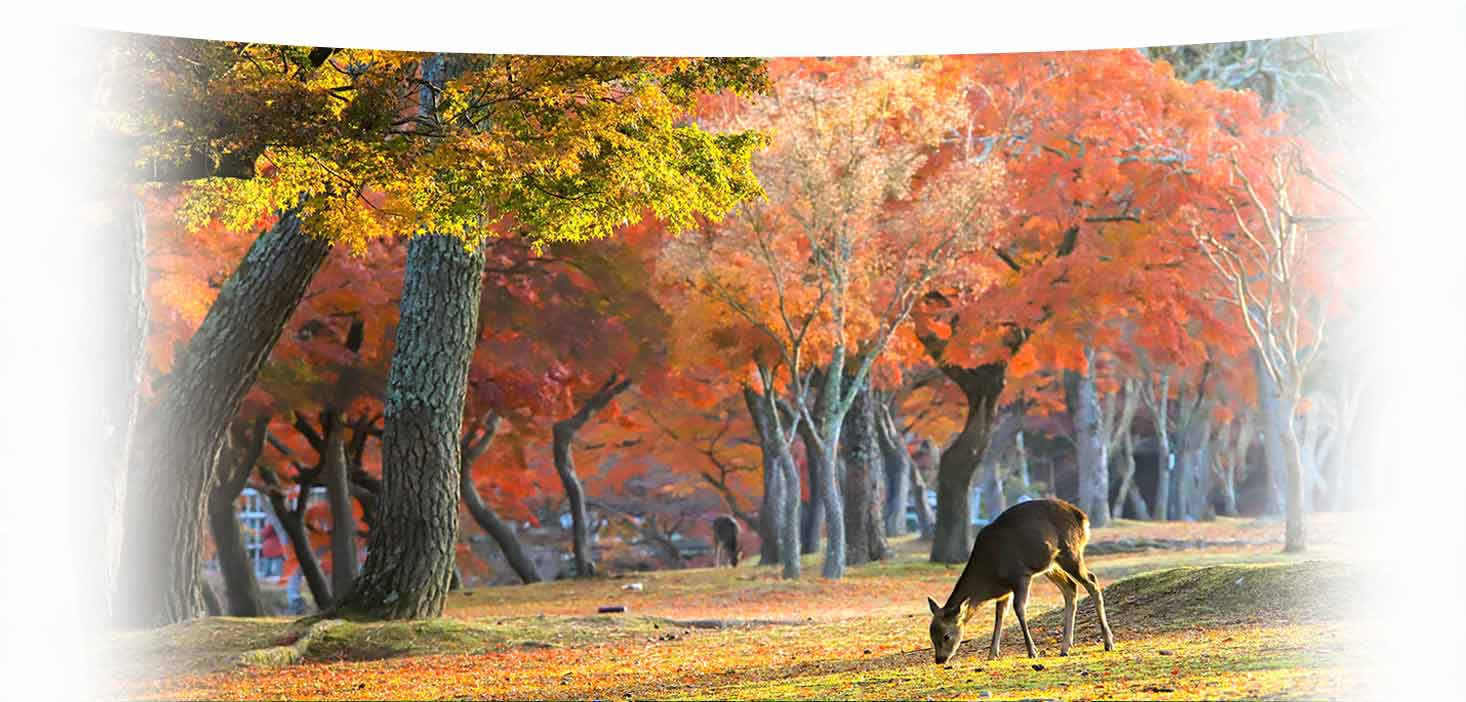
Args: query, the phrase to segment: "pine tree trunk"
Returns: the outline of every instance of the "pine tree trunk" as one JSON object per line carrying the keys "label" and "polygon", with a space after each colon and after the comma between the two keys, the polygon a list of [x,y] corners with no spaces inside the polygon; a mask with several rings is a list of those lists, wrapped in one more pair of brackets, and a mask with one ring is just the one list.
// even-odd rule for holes
{"label": "pine tree trunk", "polygon": [[1094,378],[1095,366],[1095,350],[1087,346],[1084,351],[1088,369],[1077,375],[1076,396],[1077,406],[1074,413],[1075,435],[1079,478],[1078,485],[1078,506],[1089,516],[1092,527],[1104,527],[1110,518],[1109,493],[1109,476],[1106,440],[1101,429],[1099,400]]}
{"label": "pine tree trunk", "polygon": [[469,367],[475,347],[484,262],[483,249],[468,251],[457,237],[425,234],[415,236],[409,244],[396,340],[386,391],[382,453],[384,483],[378,527],[370,532],[367,560],[350,594],[338,601],[336,612],[350,619],[412,619],[438,616],[442,611],[455,562],[458,522],[461,426]]}
{"label": "pine tree trunk", "polygon": [[131,456],[115,618],[121,626],[158,626],[195,618],[201,611],[198,584],[200,543],[207,491],[215,478],[217,458],[227,429],[286,322],[330,250],[329,241],[304,234],[294,211],[284,213],[273,227],[261,234],[219,293],[199,329],[179,357],[159,399],[141,418]]}
{"label": "pine tree trunk", "polygon": [[970,525],[972,480],[988,438],[1004,383],[1005,364],[989,364],[971,370],[947,366],[942,369],[962,390],[967,402],[967,410],[963,429],[955,440],[941,455],[938,466],[936,518],[930,560],[939,563],[963,563],[968,560],[974,535]]}
{"label": "pine tree trunk", "polygon": [[254,569],[248,559],[235,504],[262,453],[269,416],[261,414],[247,435],[237,424],[231,434],[228,449],[221,461],[219,479],[211,490],[207,503],[208,521],[225,585],[225,600],[223,611],[230,616],[249,617],[265,616],[264,606]]}

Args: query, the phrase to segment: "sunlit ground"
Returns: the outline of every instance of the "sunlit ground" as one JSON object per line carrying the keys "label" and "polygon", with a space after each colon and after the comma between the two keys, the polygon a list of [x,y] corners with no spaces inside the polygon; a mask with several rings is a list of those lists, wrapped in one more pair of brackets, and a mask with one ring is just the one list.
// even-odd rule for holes
{"label": "sunlit ground", "polygon": [[[1352,562],[1348,548],[1359,522],[1345,515],[1318,515],[1311,523],[1312,552],[1300,557],[1282,555],[1280,523],[1222,519],[1207,523],[1122,523],[1094,532],[1095,550],[1142,550],[1089,556],[1103,586],[1118,650],[1103,652],[1087,600],[1081,600],[1074,652],[1058,658],[1060,595],[1045,581],[1035,587],[1029,610],[1042,657],[1027,659],[1013,616],[1007,616],[1002,658],[988,662],[982,641],[972,641],[945,667],[933,664],[927,633],[926,595],[944,600],[961,568],[926,563],[923,543],[903,537],[893,561],[851,568],[846,579],[832,582],[818,578],[818,557],[807,557],[805,579],[784,582],[773,568],[699,569],[455,592],[445,620],[427,623],[322,627],[303,642],[288,619],[212,619],[154,632],[120,635],[113,643],[119,661],[111,673],[128,697],[177,699],[452,698],[1063,698],[1068,699],[1345,698],[1362,696],[1373,665],[1355,646],[1362,626],[1351,618],[1348,589],[1368,573],[1368,564]],[[965,636],[985,641],[991,614],[979,614]],[[597,606],[626,605],[626,614],[595,615]],[[637,581],[641,591],[622,589]]]}

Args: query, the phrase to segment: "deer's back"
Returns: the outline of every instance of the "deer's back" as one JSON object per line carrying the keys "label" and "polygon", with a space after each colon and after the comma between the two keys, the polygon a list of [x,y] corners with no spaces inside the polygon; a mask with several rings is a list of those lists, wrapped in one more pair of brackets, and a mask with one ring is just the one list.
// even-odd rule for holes
{"label": "deer's back", "polygon": [[973,550],[973,558],[983,558],[991,562],[1004,562],[1016,555],[1027,569],[1034,572],[1046,569],[1057,555],[1066,552],[1081,556],[1088,538],[1087,518],[1081,509],[1065,501],[1057,499],[1037,499],[1023,502],[1007,509],[979,532]]}

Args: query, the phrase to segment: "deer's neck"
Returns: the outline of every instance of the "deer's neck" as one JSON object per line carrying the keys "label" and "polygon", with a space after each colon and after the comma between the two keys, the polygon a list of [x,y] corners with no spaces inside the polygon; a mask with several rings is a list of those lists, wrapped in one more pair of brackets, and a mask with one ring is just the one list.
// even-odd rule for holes
{"label": "deer's neck", "polygon": [[964,600],[969,600],[969,606],[976,606],[1004,595],[1011,590],[998,583],[993,571],[992,564],[978,552],[975,552],[965,567],[948,599],[947,606],[952,606]]}

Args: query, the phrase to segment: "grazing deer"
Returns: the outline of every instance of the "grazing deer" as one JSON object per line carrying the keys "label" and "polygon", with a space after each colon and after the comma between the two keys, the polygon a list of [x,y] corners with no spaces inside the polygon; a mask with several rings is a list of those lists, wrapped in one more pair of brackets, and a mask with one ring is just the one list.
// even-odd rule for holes
{"label": "grazing deer", "polygon": [[714,568],[722,564],[722,557],[725,552],[729,555],[731,566],[736,568],[740,559],[739,540],[740,528],[735,520],[727,516],[718,516],[713,521],[714,547]]}
{"label": "grazing deer", "polygon": [[978,533],[969,560],[944,607],[927,597],[932,617],[929,629],[938,665],[953,657],[962,640],[962,629],[982,604],[996,599],[996,612],[989,657],[998,657],[1005,604],[1010,598],[1031,659],[1038,656],[1026,619],[1025,609],[1032,577],[1043,574],[1060,589],[1065,601],[1060,656],[1066,656],[1072,644],[1076,602],[1076,584],[1083,587],[1094,601],[1106,651],[1113,650],[1114,643],[1095,576],[1084,564],[1083,555],[1089,536],[1088,518],[1083,511],[1069,503],[1055,498],[1024,501],[1004,511]]}

